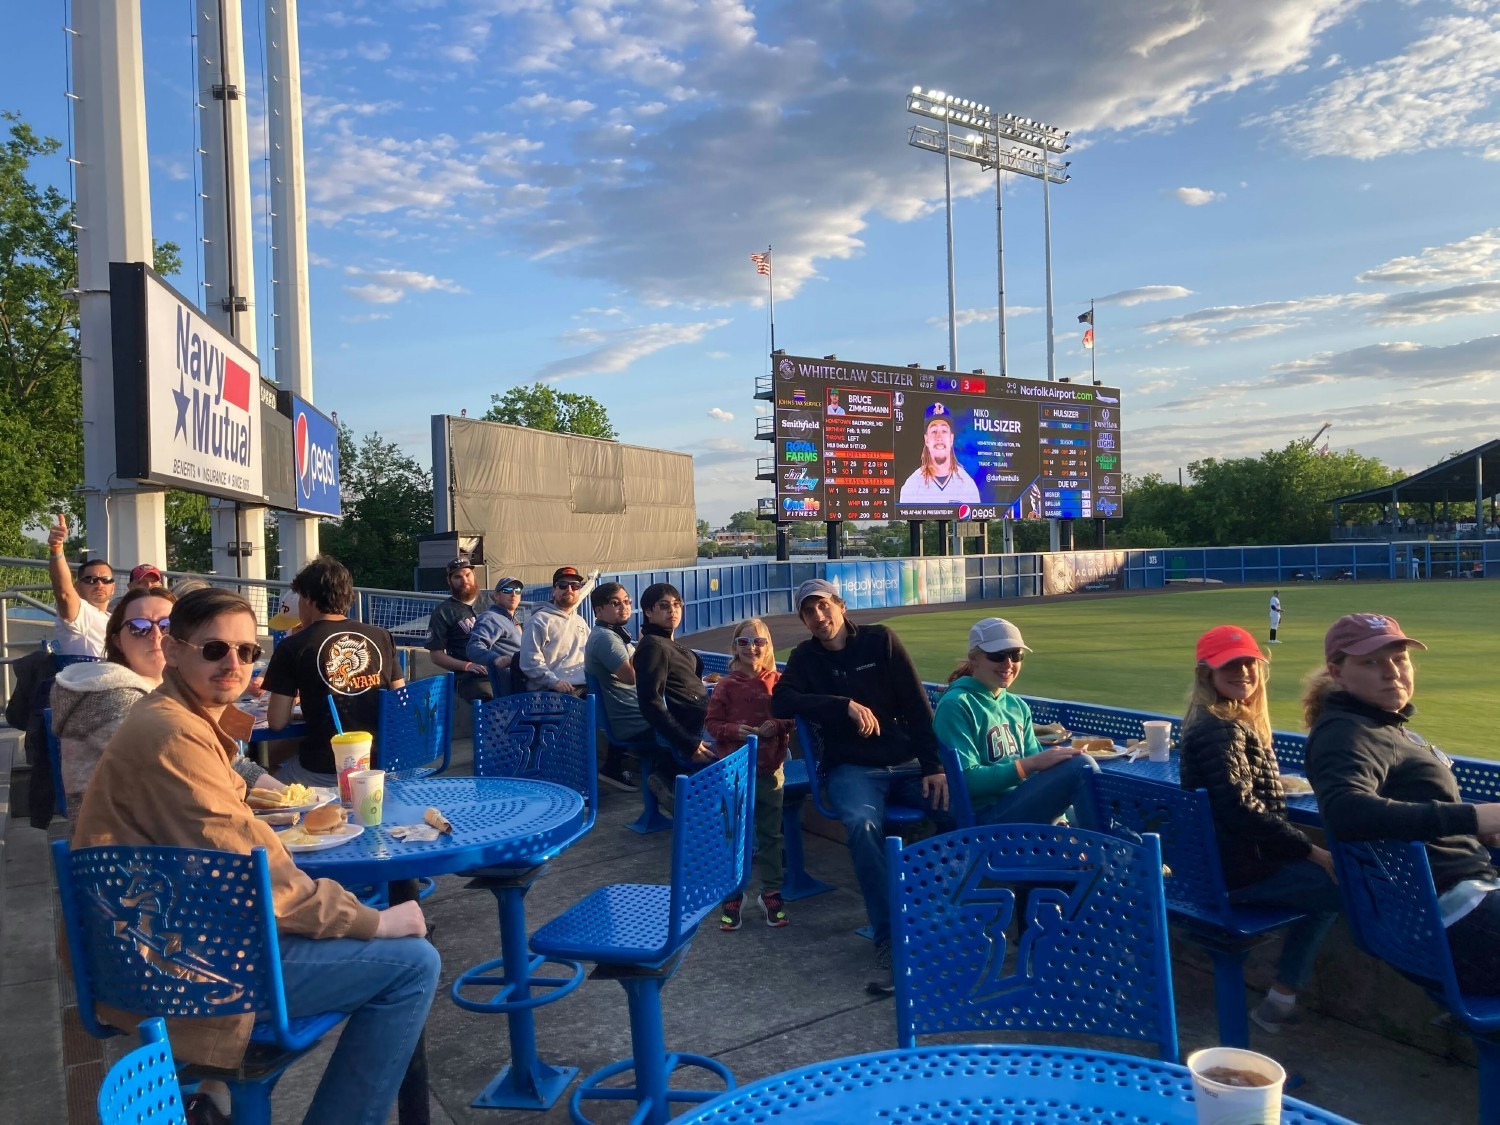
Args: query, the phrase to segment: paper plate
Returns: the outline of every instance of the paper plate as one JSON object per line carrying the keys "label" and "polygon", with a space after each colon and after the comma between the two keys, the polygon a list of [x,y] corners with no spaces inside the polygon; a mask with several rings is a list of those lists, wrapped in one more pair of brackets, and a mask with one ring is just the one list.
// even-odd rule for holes
{"label": "paper plate", "polygon": [[1280,778],[1284,792],[1288,796],[1312,795],[1314,791],[1312,785],[1305,777],[1282,774]]}
{"label": "paper plate", "polygon": [[364,833],[365,827],[360,824],[346,824],[342,828],[319,839],[315,842],[298,844],[285,843],[287,850],[292,853],[312,852],[324,850],[344,844]]}
{"label": "paper plate", "polygon": [[251,808],[255,815],[260,816],[292,812],[297,813],[303,813],[338,800],[338,792],[336,788],[330,787],[313,787],[313,800],[294,806],[280,806],[273,808]]}

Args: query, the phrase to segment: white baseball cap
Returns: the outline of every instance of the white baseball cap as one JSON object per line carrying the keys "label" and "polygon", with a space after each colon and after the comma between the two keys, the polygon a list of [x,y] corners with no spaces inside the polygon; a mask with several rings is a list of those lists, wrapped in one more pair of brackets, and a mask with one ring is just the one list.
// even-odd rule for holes
{"label": "white baseball cap", "polygon": [[300,598],[297,593],[288,589],[281,597],[278,611],[268,622],[268,628],[278,632],[288,631],[295,628],[301,624],[299,609]]}
{"label": "white baseball cap", "polygon": [[1021,632],[1014,624],[1004,619],[993,617],[978,621],[969,631],[969,645],[971,649],[977,648],[990,653],[1016,649],[1032,651],[1023,641]]}

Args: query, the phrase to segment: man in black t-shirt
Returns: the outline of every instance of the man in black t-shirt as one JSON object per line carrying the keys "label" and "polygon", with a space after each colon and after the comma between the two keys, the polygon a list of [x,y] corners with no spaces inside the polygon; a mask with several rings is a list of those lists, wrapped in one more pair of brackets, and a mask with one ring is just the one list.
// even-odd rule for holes
{"label": "man in black t-shirt", "polygon": [[429,633],[425,647],[429,650],[433,664],[438,668],[455,673],[454,694],[468,702],[493,699],[493,689],[485,667],[468,659],[466,646],[478,616],[475,606],[479,599],[479,591],[470,559],[460,554],[446,565],[446,578],[451,594],[449,598],[435,606],[429,620]]}
{"label": "man in black t-shirt", "polygon": [[343,730],[377,731],[379,690],[404,685],[391,634],[381,628],[346,619],[354,596],[352,577],[344,566],[329,556],[318,556],[292,580],[291,589],[299,595],[298,610],[302,628],[281,642],[272,654],[263,685],[269,694],[268,727],[279,731],[290,721],[294,698],[300,694],[307,730],[297,759],[283,764],[277,775],[284,781],[327,786],[335,784],[338,769],[329,742],[335,731],[330,705],[337,707]]}

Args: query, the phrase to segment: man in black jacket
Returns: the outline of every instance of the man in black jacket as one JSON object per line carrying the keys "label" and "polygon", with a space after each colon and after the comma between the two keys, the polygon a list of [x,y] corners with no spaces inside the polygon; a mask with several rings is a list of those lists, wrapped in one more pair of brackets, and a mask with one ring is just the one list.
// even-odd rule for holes
{"label": "man in black jacket", "polygon": [[669,583],[653,583],[640,595],[643,620],[640,639],[631,657],[639,708],[664,751],[653,758],[648,785],[664,812],[672,813],[672,779],[679,771],[695,769],[714,760],[713,751],[703,739],[703,725],[709,699],[701,677],[702,659],[690,648],[674,640],[675,630],[682,621],[683,605],[679,591]]}
{"label": "man in black jacket", "polygon": [[898,637],[883,625],[856,626],[847,620],[845,605],[834,584],[817,578],[800,584],[796,592],[797,612],[813,636],[794,649],[772,696],[772,712],[778,719],[801,718],[816,725],[821,734],[820,774],[826,778],[826,797],[846,829],[851,858],[876,942],[876,964],[868,985],[870,991],[886,995],[894,991],[890,953],[890,925],[883,840],[884,811],[888,802],[927,807],[941,831],[949,828],[947,782],[932,727],[932,710],[920,678]]}

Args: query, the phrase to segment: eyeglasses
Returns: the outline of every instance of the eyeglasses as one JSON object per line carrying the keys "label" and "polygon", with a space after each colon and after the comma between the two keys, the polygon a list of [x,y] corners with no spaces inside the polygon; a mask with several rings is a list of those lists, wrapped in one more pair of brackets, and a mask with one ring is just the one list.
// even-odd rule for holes
{"label": "eyeglasses", "polygon": [[170,630],[170,616],[156,620],[141,618],[128,619],[123,623],[132,636],[139,638],[146,638],[154,628],[164,635]]}
{"label": "eyeglasses", "polygon": [[205,661],[217,662],[223,659],[230,651],[234,651],[239,663],[245,665],[252,665],[262,657],[263,651],[260,645],[246,642],[232,645],[222,640],[212,640],[201,645],[185,641],[178,642],[192,648],[200,650]]}
{"label": "eyeglasses", "polygon": [[744,648],[751,648],[749,647],[762,648],[768,646],[770,643],[769,639],[758,637],[741,636],[735,638],[734,642],[737,647]]}
{"label": "eyeglasses", "polygon": [[682,609],[684,604],[681,601],[670,598],[662,598],[651,606],[648,611]]}
{"label": "eyeglasses", "polygon": [[524,585],[518,584],[508,584],[497,587],[497,592],[508,594],[519,594],[523,592]]}
{"label": "eyeglasses", "polygon": [[1012,649],[995,652],[991,652],[983,650],[985,657],[992,662],[999,663],[1008,661],[1015,664],[1023,663],[1025,656],[1024,650],[1018,649]]}
{"label": "eyeglasses", "polygon": [[623,609],[632,606],[632,600],[628,597],[620,597],[622,598],[613,599],[606,603],[608,605],[618,609]]}
{"label": "eyeglasses", "polygon": [[94,575],[87,575],[79,578],[78,581],[82,584],[93,586],[98,585],[112,585],[116,581],[113,575],[106,576]]}
{"label": "eyeglasses", "polygon": [[565,589],[578,590],[582,588],[582,583],[575,581],[554,582],[554,588],[559,589]]}

